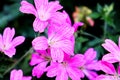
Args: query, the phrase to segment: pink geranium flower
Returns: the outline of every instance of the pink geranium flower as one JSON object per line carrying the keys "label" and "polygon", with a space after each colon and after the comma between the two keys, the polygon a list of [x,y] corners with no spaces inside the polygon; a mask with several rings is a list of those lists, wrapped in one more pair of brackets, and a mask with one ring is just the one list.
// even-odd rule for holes
{"label": "pink geranium flower", "polygon": [[120,38],[119,36],[119,41],[118,46],[111,40],[110,39],[106,39],[105,41],[106,42],[101,45],[106,49],[106,50],[110,52],[110,53],[103,56],[102,60],[105,61],[112,63],[119,62],[120,62]]}
{"label": "pink geranium flower", "polygon": [[36,18],[35,19],[33,23],[33,25],[34,31],[39,32],[37,31],[42,32],[43,32],[46,27],[47,27],[50,22],[53,22],[60,23],[60,20],[64,17],[62,17],[60,12],[56,12],[61,9],[62,9],[62,7],[59,3],[58,1],[54,1],[48,2],[48,0],[34,0],[35,6],[35,7],[31,4],[25,0],[23,0],[21,3],[20,11],[24,13],[32,14],[35,15]]}
{"label": "pink geranium flower", "polygon": [[80,58],[81,59],[84,57],[78,54],[76,55],[73,57],[68,56],[70,55],[65,55],[63,62],[59,63],[57,62],[53,62],[49,65],[51,66],[48,66],[46,70],[47,72],[47,76],[50,77],[55,77],[56,75],[56,80],[68,80],[68,78],[71,78],[73,80],[80,80],[81,77],[83,77],[83,74],[79,68],[80,65],[81,67],[81,65],[84,61],[81,62]]}
{"label": "pink geranium flower", "polygon": [[102,74],[95,78],[97,79],[94,80],[120,80],[120,67],[119,65],[116,73],[116,71],[113,65],[114,64],[109,63],[105,61],[101,61],[99,62],[100,64],[99,65],[101,70],[107,74]]}
{"label": "pink geranium flower", "polygon": [[79,60],[85,61],[84,62],[80,67],[80,68],[85,75],[91,80],[92,80],[96,77],[98,76],[96,72],[98,70],[99,70],[98,60],[97,62],[96,57],[97,56],[96,52],[93,48],[89,48],[84,54],[83,56],[81,53],[81,56],[85,57]]}
{"label": "pink geranium flower", "polygon": [[33,78],[30,76],[23,76],[23,74],[22,70],[14,70],[16,69],[12,70],[10,76],[10,80],[31,80]]}
{"label": "pink geranium flower", "polygon": [[11,56],[15,55],[16,51],[15,47],[19,45],[24,42],[25,38],[23,36],[19,36],[13,39],[14,35],[15,35],[15,31],[13,27],[11,30],[8,26],[7,29],[6,27],[3,33],[3,37],[0,33],[0,51],[3,52],[4,52],[4,54],[10,57],[13,57]]}
{"label": "pink geranium flower", "polygon": [[36,78],[40,78],[45,71],[46,68],[48,63],[51,62],[51,57],[49,51],[48,52],[44,51],[37,51],[37,52],[32,54],[30,64],[31,66],[35,66],[34,67],[32,71],[32,75],[38,77]]}
{"label": "pink geranium flower", "polygon": [[56,60],[60,62],[62,62],[64,57],[64,52],[70,55],[74,55],[73,50],[74,52],[74,38],[73,34],[74,32],[74,28],[72,27],[63,26],[59,27],[54,26],[50,26],[48,30],[48,40],[46,37],[42,36],[35,38],[32,42],[33,48],[36,50],[47,50],[45,49],[50,48],[51,54],[51,58],[52,56],[53,61],[57,61]]}

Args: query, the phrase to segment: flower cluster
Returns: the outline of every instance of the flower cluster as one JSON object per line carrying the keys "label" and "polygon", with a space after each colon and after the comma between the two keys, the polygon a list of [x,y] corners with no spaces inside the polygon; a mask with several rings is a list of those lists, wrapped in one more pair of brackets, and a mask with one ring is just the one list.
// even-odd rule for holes
{"label": "flower cluster", "polygon": [[[73,24],[72,24],[68,14],[63,10],[64,11],[60,10],[63,8],[59,3],[59,1],[53,1],[49,2],[48,0],[34,0],[35,6],[25,0],[21,1],[20,11],[24,13],[31,14],[35,15],[35,19],[33,23],[33,30],[39,34],[43,32],[44,32],[48,35],[46,36],[38,36],[33,39],[32,44],[34,51],[31,56],[30,65],[31,66],[33,66],[32,72],[32,76],[39,78],[43,75],[44,71],[48,77],[57,77],[54,79],[59,80],[68,80],[69,78],[73,80],[80,80],[86,76],[89,80],[120,80],[120,65],[116,71],[112,63],[119,62],[120,62],[120,37],[119,40],[119,46],[116,45],[112,40],[108,39],[105,40],[105,43],[102,44],[103,47],[110,52],[110,53],[103,56],[102,60],[97,61],[99,60],[96,59],[97,55],[97,52],[92,48],[88,48],[85,52],[84,54],[75,54],[74,51],[75,38],[74,34],[77,30],[78,27],[83,25],[83,23],[81,22],[77,22]],[[4,53],[6,55],[10,57],[14,56],[17,50],[14,48],[24,42],[25,38],[23,36],[19,36],[13,39],[15,32],[14,28],[10,29],[8,26],[3,33],[3,37],[0,33],[0,51]],[[15,69],[11,71],[10,80],[31,80],[32,78],[31,76],[25,77],[23,74],[22,70],[15,70]],[[97,71],[101,71],[100,70],[104,72],[106,74],[98,74]]]}
{"label": "flower cluster", "polygon": [[[103,77],[103,75],[101,79],[101,74],[99,77],[96,71],[101,70],[106,73],[115,75],[115,71],[114,68],[112,67],[107,67],[110,66],[108,65],[113,66],[111,63],[120,61],[119,57],[120,55],[118,54],[120,50],[111,40],[107,39],[104,41],[107,43],[102,44],[103,47],[111,53],[106,55],[105,55],[101,61],[96,60],[97,53],[96,52],[93,48],[89,48],[85,53],[84,55],[82,54],[74,54],[74,47],[75,39],[74,34],[77,30],[78,26],[80,26],[84,24],[80,22],[78,22],[72,25],[71,22],[71,21],[68,15],[65,11],[60,12],[59,10],[63,8],[62,7],[59,3],[58,1],[54,1],[48,2],[48,0],[34,0],[35,6],[35,8],[33,5],[26,1],[22,1],[21,4],[20,11],[24,13],[36,15],[34,16],[36,17],[33,23],[33,28],[35,32],[40,32],[38,33],[44,32],[45,29],[47,29],[47,36],[38,36],[32,41],[32,45],[35,51],[32,55],[30,63],[31,66],[35,66],[34,67],[32,71],[32,75],[38,77],[36,78],[40,78],[44,72],[46,72],[48,77],[55,77],[56,75],[56,80],[68,80],[68,78],[71,78],[73,80],[79,80],[82,78],[84,78],[84,73],[90,80],[99,79],[101,80]],[[108,73],[110,72],[105,70],[108,69],[113,69],[114,71],[113,73]],[[50,65],[47,64],[49,63]]]}

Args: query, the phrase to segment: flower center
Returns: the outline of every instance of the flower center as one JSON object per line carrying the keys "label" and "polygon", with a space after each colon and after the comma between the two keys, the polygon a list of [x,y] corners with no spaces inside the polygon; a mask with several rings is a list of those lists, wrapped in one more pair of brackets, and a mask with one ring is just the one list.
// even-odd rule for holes
{"label": "flower center", "polygon": [[45,56],[45,60],[50,61],[52,60],[51,57]]}
{"label": "flower center", "polygon": [[56,42],[54,41],[50,41],[49,44],[51,46]]}
{"label": "flower center", "polygon": [[42,15],[39,15],[40,20],[45,21],[47,20],[45,16],[46,15],[40,14]]}
{"label": "flower center", "polygon": [[117,74],[113,76],[115,78],[112,80],[120,80],[120,78],[119,74]]}
{"label": "flower center", "polygon": [[42,58],[43,58],[47,61],[51,61],[52,59],[50,56],[42,55],[41,54]]}
{"label": "flower center", "polygon": [[54,46],[55,45],[57,41],[55,40],[49,39],[48,42],[49,46]]}
{"label": "flower center", "polygon": [[120,75],[118,74],[109,74],[111,75],[107,74],[108,78],[111,80],[120,80]]}
{"label": "flower center", "polygon": [[3,45],[2,50],[2,51],[6,50],[6,45]]}
{"label": "flower center", "polygon": [[67,67],[68,63],[67,65],[67,62],[62,62],[62,65],[65,67]]}
{"label": "flower center", "polygon": [[50,13],[46,11],[46,9],[42,7],[38,10],[38,15],[40,20],[43,21],[47,21],[50,17]]}
{"label": "flower center", "polygon": [[83,70],[86,68],[83,66],[82,66],[78,69]]}

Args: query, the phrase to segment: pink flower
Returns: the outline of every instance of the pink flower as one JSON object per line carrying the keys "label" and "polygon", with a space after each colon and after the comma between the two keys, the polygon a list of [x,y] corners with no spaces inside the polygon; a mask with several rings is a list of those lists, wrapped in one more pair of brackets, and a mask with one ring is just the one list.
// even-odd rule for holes
{"label": "pink flower", "polygon": [[93,48],[89,48],[84,54],[83,56],[82,54],[80,55],[84,57],[81,59],[79,59],[85,62],[82,64],[81,64],[80,68],[85,75],[91,80],[92,80],[96,77],[98,76],[96,72],[95,71],[99,70],[98,60],[97,62],[96,57],[97,56],[96,52]]}
{"label": "pink flower", "polygon": [[105,61],[101,61],[99,62],[100,64],[99,65],[101,70],[106,73],[105,75],[103,74],[98,76],[95,80],[120,80],[120,66],[118,66],[118,69],[117,73],[113,65],[114,64],[109,63]]}
{"label": "pink flower", "polygon": [[23,74],[22,70],[14,70],[16,69],[12,70],[10,76],[10,80],[31,80],[33,78],[30,76],[23,76]]}
{"label": "pink flower", "polygon": [[105,41],[106,42],[101,45],[106,49],[106,50],[110,52],[110,53],[103,56],[102,60],[105,61],[109,62],[110,63],[120,62],[120,38],[119,36],[119,41],[118,46],[111,40],[110,39],[106,39]]}
{"label": "pink flower", "polygon": [[59,3],[58,1],[54,1],[48,2],[48,0],[34,0],[35,6],[35,7],[31,4],[28,2],[24,0],[21,2],[21,4],[20,11],[24,13],[31,14],[35,15],[36,19],[34,20],[33,25],[34,31],[39,32],[37,31],[42,32],[43,32],[46,27],[48,26],[52,19],[53,22],[61,22],[59,20],[63,21],[61,20],[62,18],[61,13],[60,12],[56,12],[61,9],[62,9],[62,7]]}
{"label": "pink flower", "polygon": [[81,77],[83,77],[83,74],[79,68],[80,65],[81,67],[81,65],[84,61],[81,62],[80,59],[84,58],[80,55],[78,54],[73,57],[68,56],[70,55],[65,55],[63,62],[60,63],[56,62],[51,63],[50,66],[48,66],[46,70],[47,72],[47,76],[50,77],[55,77],[56,75],[56,80],[68,80],[68,78],[71,78],[73,80],[80,80]]}
{"label": "pink flower", "polygon": [[64,52],[70,55],[74,55],[73,51],[74,49],[74,38],[73,34],[74,32],[74,28],[72,27],[62,26],[58,27],[54,26],[50,26],[48,30],[48,40],[47,38],[43,36],[35,38],[32,42],[33,48],[36,50],[45,50],[49,48],[50,48],[52,60],[55,61],[57,61],[62,62],[64,57]]}
{"label": "pink flower", "polygon": [[15,35],[15,31],[13,27],[11,30],[8,26],[7,29],[6,27],[3,33],[3,37],[0,33],[0,51],[3,52],[4,52],[4,54],[10,57],[13,57],[11,56],[15,55],[16,51],[15,47],[19,45],[24,42],[25,38],[23,36],[19,36],[13,39],[14,35]]}
{"label": "pink flower", "polygon": [[31,57],[30,65],[33,66],[35,66],[32,71],[32,75],[35,76],[37,76],[37,78],[40,78],[45,71],[46,68],[48,63],[51,61],[51,57],[49,52],[43,51],[38,51],[37,53],[33,53]]}

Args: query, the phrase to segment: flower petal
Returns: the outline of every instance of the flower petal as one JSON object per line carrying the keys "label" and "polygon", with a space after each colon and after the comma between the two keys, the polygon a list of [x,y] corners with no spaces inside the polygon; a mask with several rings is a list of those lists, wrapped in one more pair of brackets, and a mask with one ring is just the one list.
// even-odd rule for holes
{"label": "flower petal", "polygon": [[83,70],[83,71],[85,74],[89,79],[90,80],[94,80],[98,75],[96,72],[88,70]]}
{"label": "flower petal", "polygon": [[65,14],[60,12],[56,11],[58,12],[52,13],[50,20],[49,20],[51,25],[54,24],[58,25],[56,26],[61,26],[62,24],[66,22],[66,20],[67,16],[65,15],[63,15]]}
{"label": "flower petal", "polygon": [[69,39],[73,36],[74,30],[74,28],[70,26],[67,26],[63,25],[59,30],[58,32],[57,30],[57,34],[58,34],[60,38],[65,38]]}
{"label": "flower petal", "polygon": [[4,47],[3,43],[3,39],[1,33],[0,35],[0,50],[1,52],[3,47]]}
{"label": "flower petal", "polygon": [[120,76],[120,64],[118,67],[118,73]]}
{"label": "flower petal", "polygon": [[27,0],[22,0],[21,3],[20,9],[19,10],[24,13],[32,14],[36,16],[37,16],[36,11],[33,5],[26,1]]}
{"label": "flower petal", "polygon": [[64,39],[66,40],[61,40],[57,42],[55,42],[52,46],[52,47],[57,48],[59,48],[66,53],[70,55],[74,55],[73,51],[74,47],[74,46],[70,40]]}
{"label": "flower petal", "polygon": [[46,50],[48,47],[47,38],[43,36],[39,37],[36,37],[32,42],[33,48],[36,50]]}
{"label": "flower petal", "polygon": [[30,76],[25,76],[20,80],[32,80],[32,77]]}
{"label": "flower petal", "polygon": [[[80,80],[80,78],[85,74],[81,73],[83,72],[81,71],[77,68],[71,67],[67,67],[66,69],[69,76],[72,80]],[[81,75],[82,75],[82,76],[81,77]]]}
{"label": "flower petal", "polygon": [[33,23],[33,27],[35,32],[38,32],[39,30],[40,33],[45,31],[43,30],[47,27],[48,23],[49,22],[44,21],[40,21],[40,19],[38,18],[36,18]]}
{"label": "flower petal", "polygon": [[14,70],[16,69],[12,70],[10,76],[10,80],[22,80],[23,74],[22,70]]}
{"label": "flower petal", "polygon": [[43,62],[34,67],[32,71],[32,75],[38,77],[36,78],[40,78],[45,71],[46,66],[48,62],[46,61],[44,62]]}
{"label": "flower petal", "polygon": [[55,11],[59,10],[63,8],[59,3],[59,1],[53,1],[49,2],[48,8],[49,6],[48,11],[51,12],[57,12]]}
{"label": "flower petal", "polygon": [[4,50],[4,54],[11,58],[14,54],[15,56],[16,50],[15,48],[11,48],[7,50]]}
{"label": "flower petal", "polygon": [[118,43],[119,49],[120,47],[120,35],[119,38]]}
{"label": "flower petal", "polygon": [[53,61],[56,62],[54,61],[62,62],[64,57],[64,54],[62,50],[58,48],[51,48],[51,56]]}
{"label": "flower petal", "polygon": [[21,36],[17,36],[19,37],[14,38],[12,42],[12,46],[15,47],[21,44],[25,41],[25,37]]}
{"label": "flower petal", "polygon": [[7,28],[5,28],[3,35],[3,40],[5,45],[7,46],[11,43],[13,36],[14,38],[15,32],[14,28],[10,29],[8,26]]}
{"label": "flower petal", "polygon": [[71,20],[68,14],[64,9],[63,11],[64,15],[66,15],[66,23],[70,24],[71,25],[72,25]]}
{"label": "flower petal", "polygon": [[109,80],[113,79],[112,76],[106,75],[100,75],[93,80]]}
{"label": "flower petal", "polygon": [[48,5],[48,0],[34,0],[35,6],[37,10],[42,6],[44,5],[44,6]]}
{"label": "flower petal", "polygon": [[[98,70],[96,71],[100,70],[99,66],[99,62],[97,60],[93,60],[93,61],[86,63],[85,67],[89,70]],[[86,60],[86,62],[87,62],[87,61]]]}
{"label": "flower petal", "polygon": [[109,74],[115,74],[116,72],[115,68],[114,68],[113,64],[109,63],[105,61],[100,61],[100,69],[106,73]]}
{"label": "flower petal", "polygon": [[30,65],[35,65],[41,63],[41,62],[46,61],[42,58],[41,57],[38,53],[33,53],[31,57]]}
{"label": "flower petal", "polygon": [[66,68],[62,68],[57,72],[59,72],[56,77],[56,80],[68,80],[68,75],[65,69]]}
{"label": "flower petal", "polygon": [[73,50],[74,52],[74,46],[71,41],[67,40],[63,40],[59,43],[62,43],[60,44],[64,46],[61,47],[64,52],[70,55],[74,55]]}
{"label": "flower petal", "polygon": [[97,55],[96,51],[92,48],[91,48],[87,49],[87,50],[84,54],[86,61],[90,61],[95,59]]}
{"label": "flower petal", "polygon": [[82,26],[85,25],[81,22],[77,22],[73,24],[74,29],[75,28],[74,32],[76,32],[79,26]]}
{"label": "flower petal", "polygon": [[83,66],[84,62],[85,64],[84,55],[80,54],[77,54],[69,60],[69,65],[71,66],[78,67]]}
{"label": "flower petal", "polygon": [[65,37],[63,38],[68,38],[69,39],[73,36],[74,30],[74,28],[69,26],[70,27],[62,27],[65,29],[61,29],[61,36]]}
{"label": "flower petal", "polygon": [[106,42],[101,45],[107,50],[112,53],[117,52],[119,51],[120,53],[120,50],[116,44],[111,40],[110,39],[106,39],[105,41]]}
{"label": "flower petal", "polygon": [[51,65],[46,68],[47,74],[45,74],[49,77],[55,77],[58,73],[59,68],[58,63],[54,62],[53,62],[50,64]]}
{"label": "flower petal", "polygon": [[102,57],[103,62],[104,61],[108,61],[106,62],[112,63],[119,62],[120,60],[118,56],[114,54],[110,53],[107,54]]}

